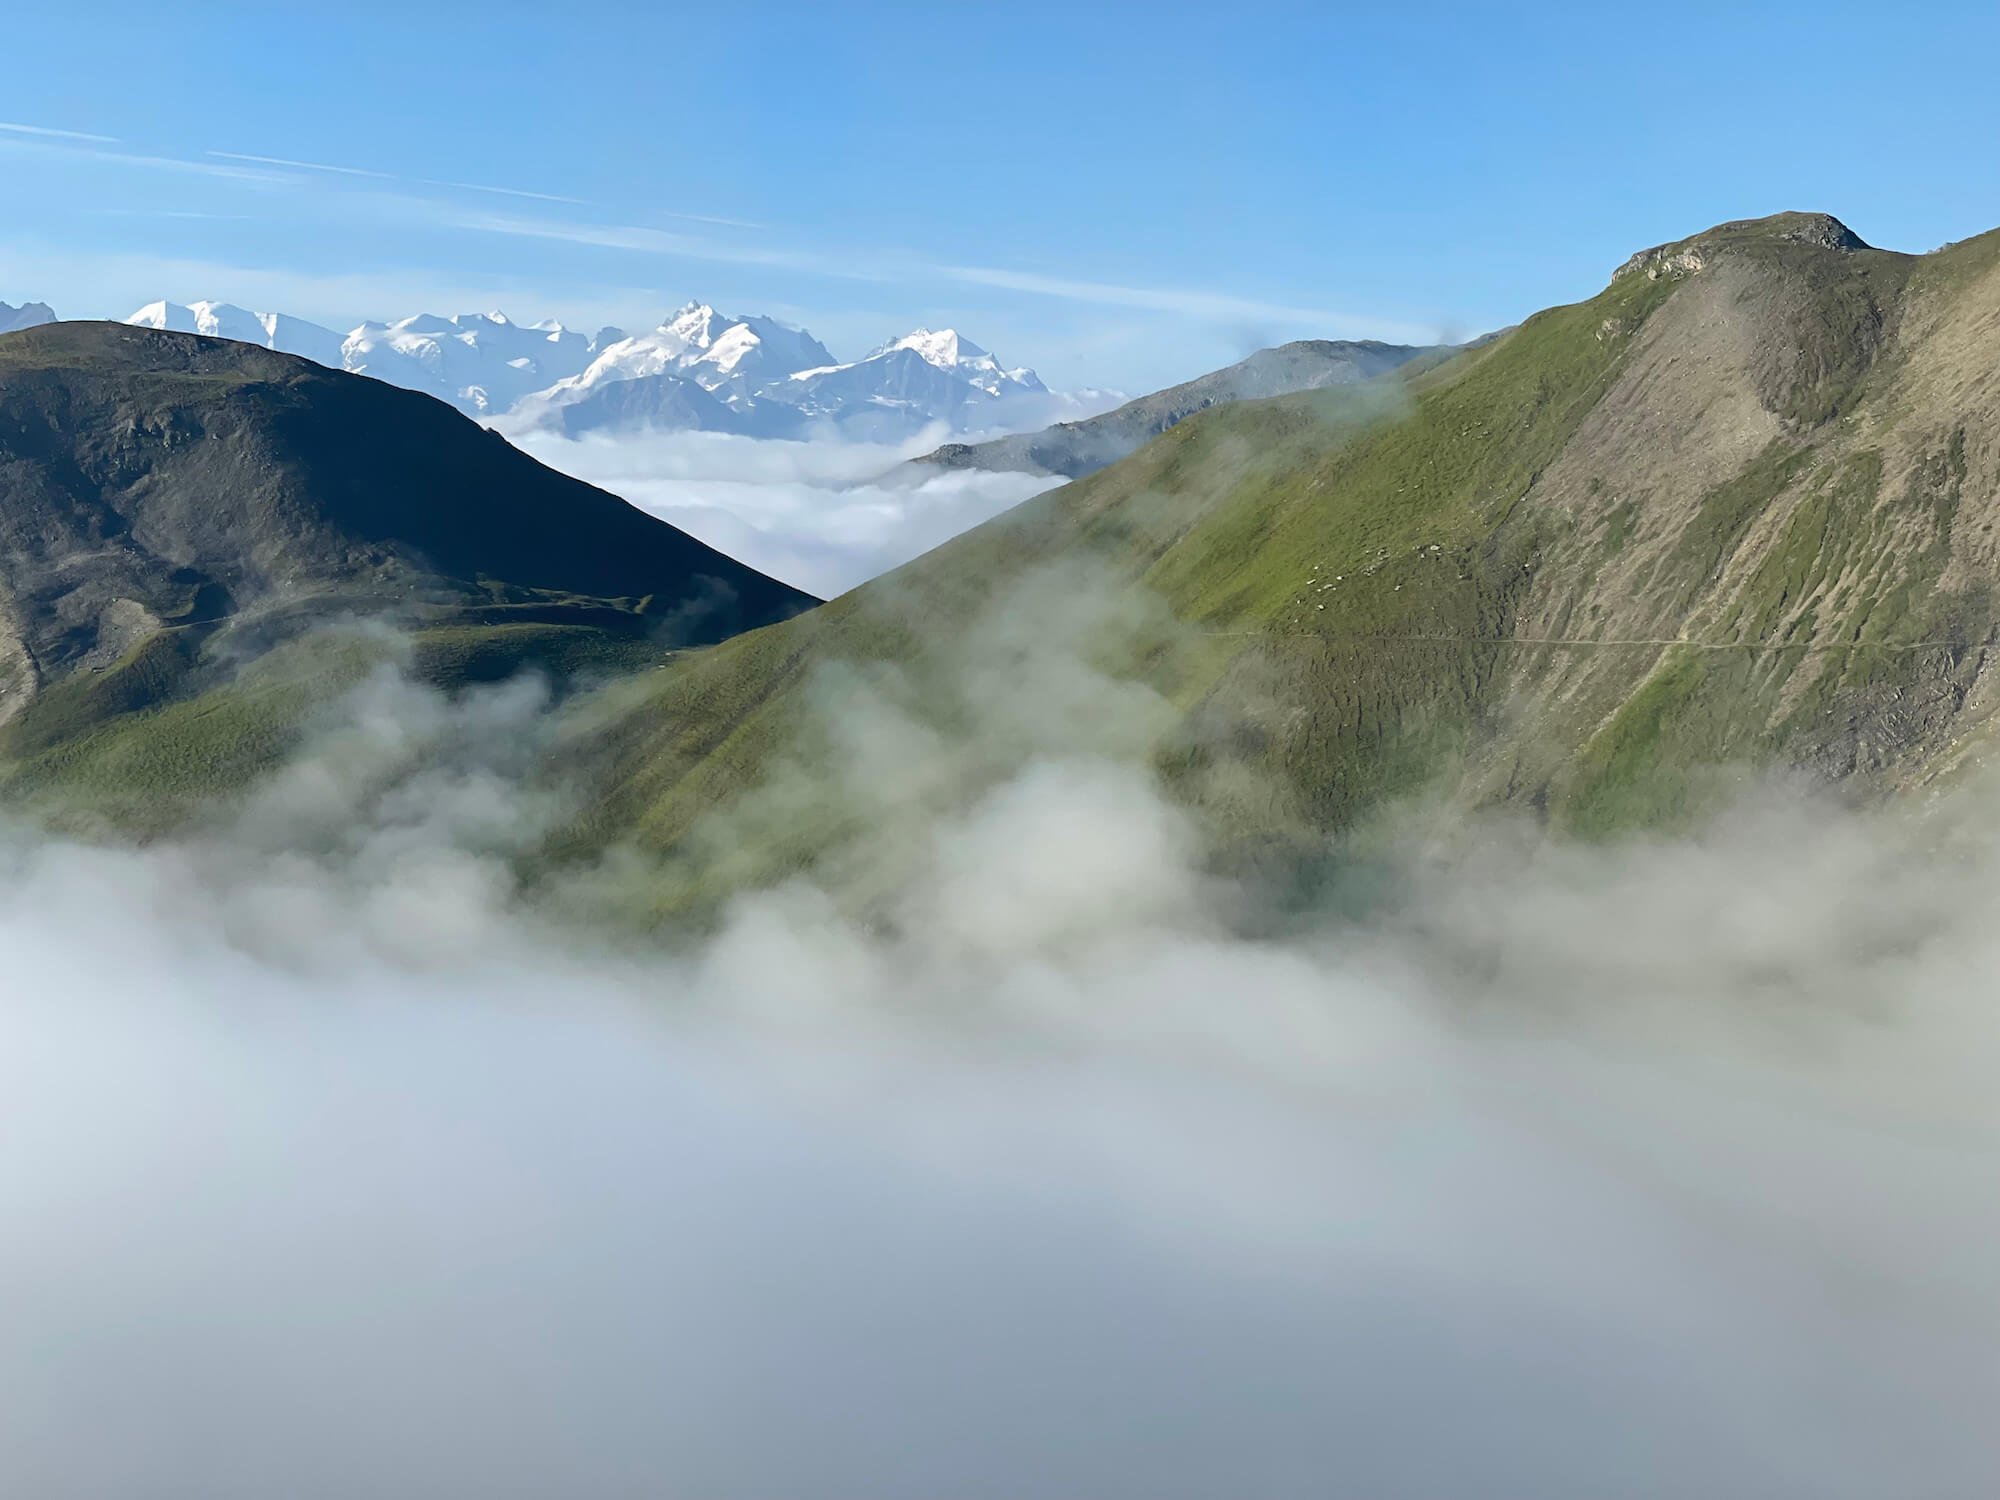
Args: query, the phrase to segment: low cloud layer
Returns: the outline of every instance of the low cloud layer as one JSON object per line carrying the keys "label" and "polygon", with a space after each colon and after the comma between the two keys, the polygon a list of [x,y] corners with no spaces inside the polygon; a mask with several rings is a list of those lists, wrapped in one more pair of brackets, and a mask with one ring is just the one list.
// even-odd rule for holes
{"label": "low cloud layer", "polygon": [[516,889],[512,861],[564,808],[523,776],[546,708],[531,683],[448,702],[385,671],[332,711],[311,748],[230,826],[134,852],[11,832],[0,846],[0,1307],[0,1470],[21,1494],[88,1497],[416,1496],[1005,1497],[1096,1495],[1989,1496],[2000,1476],[1986,1428],[2000,1388],[1996,1201],[2000,808],[1972,792],[1922,826],[1767,799],[1694,839],[1574,850],[1493,834],[1451,868],[1411,864],[1401,897],[1364,920],[1325,916],[1278,940],[1245,938],[1187,820],[1133,764],[1065,718],[979,797],[922,828],[915,871],[863,924],[806,883],[744,898],[699,945],[611,942],[546,925]]}
{"label": "low cloud layer", "polygon": [[843,593],[1056,484],[1057,480],[1018,474],[947,472],[920,484],[883,480],[890,470],[946,440],[942,431],[902,445],[760,441],[719,434],[655,433],[575,439],[533,432],[509,436],[546,465],[611,491],[752,567],[823,598]]}

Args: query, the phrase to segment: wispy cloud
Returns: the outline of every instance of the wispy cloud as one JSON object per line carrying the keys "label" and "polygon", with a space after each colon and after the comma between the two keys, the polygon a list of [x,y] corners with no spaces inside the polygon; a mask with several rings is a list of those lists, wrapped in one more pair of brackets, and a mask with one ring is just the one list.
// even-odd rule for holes
{"label": "wispy cloud", "polygon": [[663,210],[664,217],[735,228],[759,230],[771,228],[768,224],[731,217],[667,210]]}
{"label": "wispy cloud", "polygon": [[1368,330],[1383,337],[1421,341],[1435,333],[1413,325],[1361,318],[1334,310],[1282,304],[1197,289],[1139,287],[990,267],[939,265],[929,269],[955,281],[1104,306],[1120,306],[1170,313],[1217,322],[1255,322]]}
{"label": "wispy cloud", "polygon": [[210,149],[204,154],[220,159],[305,170],[382,181],[410,182],[417,185],[502,195],[540,201],[588,207],[588,200],[558,194],[512,187],[439,179],[415,178],[377,169],[275,156]]}
{"label": "wispy cloud", "polygon": [[884,282],[897,279],[887,267],[872,266],[861,259],[836,258],[774,246],[718,241],[676,231],[643,226],[598,224],[533,217],[481,213],[456,215],[446,221],[453,227],[504,235],[727,264],[763,266],[849,280]]}
{"label": "wispy cloud", "polygon": [[413,179],[422,185],[501,195],[527,199],[581,206],[588,206],[590,200],[511,187],[432,179]]}
{"label": "wispy cloud", "polygon": [[[296,172],[310,172],[383,182],[402,182],[420,186],[499,195],[558,204],[589,206],[589,200],[536,190],[452,180],[415,178],[377,169],[266,154],[207,149],[200,160],[92,149],[101,145],[117,144],[117,138],[31,125],[0,123],[0,132],[10,132],[33,139],[3,142],[12,145],[74,151],[108,163],[189,173],[264,184],[297,182]],[[733,223],[738,221],[716,218],[706,222]],[[697,214],[675,217],[703,218]]]}
{"label": "wispy cloud", "polygon": [[1123,307],[1172,314],[1213,324],[1258,324],[1300,329],[1338,329],[1350,336],[1417,342],[1433,340],[1437,331],[1417,324],[1359,316],[1333,309],[1295,305],[1190,288],[1133,286],[1001,268],[942,263],[900,254],[837,254],[801,251],[780,246],[723,242],[661,228],[474,213],[451,219],[453,227],[506,235],[729,264],[766,266],[826,277],[879,283],[926,277],[1105,307]]}
{"label": "wispy cloud", "polygon": [[247,221],[259,217],[251,214],[225,213],[196,210],[151,208],[98,207],[86,211],[97,216],[185,220],[234,221]]}
{"label": "wispy cloud", "polygon": [[395,174],[368,169],[256,154],[209,150],[205,155],[226,160],[376,179],[394,180]]}
{"label": "wispy cloud", "polygon": [[[760,267],[837,280],[887,284],[926,280],[987,288],[1105,308],[1126,308],[1219,325],[1249,325],[1298,333],[1338,331],[1347,336],[1423,342],[1436,336],[1434,328],[1207,289],[1137,285],[933,259],[905,250],[856,251],[801,248],[733,235],[716,237],[648,225],[591,222],[552,214],[485,212],[415,190],[431,188],[586,208],[588,200],[538,190],[457,180],[411,177],[374,168],[268,154],[209,149],[200,160],[118,150],[114,138],[50,127],[0,122],[0,147],[21,151],[58,152],[140,169],[207,176],[267,187],[302,183],[301,173],[325,174],[361,183],[408,184],[410,191],[373,193],[374,203],[393,212],[468,231],[733,266]],[[666,210],[667,218],[748,231],[768,228],[747,219]],[[181,209],[162,216],[233,217]]]}
{"label": "wispy cloud", "polygon": [[106,135],[14,122],[0,122],[0,131],[23,135],[91,143],[116,144],[119,138]]}
{"label": "wispy cloud", "polygon": [[216,178],[263,186],[291,185],[301,180],[295,176],[263,166],[191,159],[107,149],[94,143],[96,138],[78,139],[69,134],[58,137],[39,134],[16,136],[0,134],[0,149],[39,154],[59,154],[68,158],[142,169]]}
{"label": "wispy cloud", "polygon": [[466,212],[448,215],[445,222],[454,227],[516,237],[545,240],[603,248],[701,258],[711,247],[705,242],[673,232],[634,226],[596,224],[495,214]]}
{"label": "wispy cloud", "polygon": [[300,179],[287,173],[248,166],[240,166],[156,155],[120,152],[93,152],[97,159],[146,169],[205,176],[263,186],[295,185]]}

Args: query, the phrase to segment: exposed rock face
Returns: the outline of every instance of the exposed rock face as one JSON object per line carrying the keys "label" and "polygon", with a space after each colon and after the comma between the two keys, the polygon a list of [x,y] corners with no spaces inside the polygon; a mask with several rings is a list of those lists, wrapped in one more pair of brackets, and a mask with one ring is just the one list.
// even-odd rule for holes
{"label": "exposed rock face", "polygon": [[1822,213],[1805,213],[1775,216],[1783,223],[1774,224],[1772,220],[1738,220],[1722,226],[1725,230],[1742,230],[1755,231],[1766,225],[1779,239],[1840,251],[1857,251],[1871,247],[1836,217]]}
{"label": "exposed rock face", "polygon": [[1692,247],[1675,251],[1663,247],[1658,250],[1645,252],[1624,264],[1616,274],[1621,275],[1631,271],[1642,269],[1649,280],[1697,274],[1706,268],[1706,259],[1700,249]]}
{"label": "exposed rock face", "polygon": [[1640,271],[1651,280],[1692,275],[1705,270],[1716,247],[1734,240],[1759,239],[1801,244],[1821,249],[1849,252],[1871,248],[1838,219],[1823,213],[1786,213],[1764,219],[1729,221],[1693,239],[1673,242],[1638,251],[1613,272],[1613,280]]}

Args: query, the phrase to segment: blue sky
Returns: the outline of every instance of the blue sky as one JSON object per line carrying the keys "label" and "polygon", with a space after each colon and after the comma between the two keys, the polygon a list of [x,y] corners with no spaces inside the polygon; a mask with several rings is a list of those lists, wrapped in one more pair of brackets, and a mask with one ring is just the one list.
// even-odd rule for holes
{"label": "blue sky", "polygon": [[1593,292],[1627,252],[1729,218],[1795,208],[1831,210],[1873,243],[1920,250],[2000,224],[1991,62],[2000,52],[2000,6],[1545,6],[1035,3],[596,5],[171,5],[69,4],[11,16],[0,122],[109,139],[0,131],[0,299],[49,299],[64,316],[122,315],[146,299],[215,297],[332,322],[501,306],[517,317],[646,325],[689,297],[806,322],[844,358],[917,323],[948,323],[1059,384],[1154,388],[1286,337],[1460,337]]}

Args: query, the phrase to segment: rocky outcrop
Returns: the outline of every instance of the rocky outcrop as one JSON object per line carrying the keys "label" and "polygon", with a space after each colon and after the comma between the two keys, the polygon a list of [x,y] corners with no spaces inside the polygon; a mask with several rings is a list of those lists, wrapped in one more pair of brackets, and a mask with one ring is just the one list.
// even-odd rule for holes
{"label": "rocky outcrop", "polygon": [[1729,221],[1691,239],[1666,243],[1636,252],[1613,272],[1613,280],[1642,272],[1649,280],[1696,275],[1707,268],[1715,254],[1733,244],[1755,241],[1803,244],[1818,249],[1846,252],[1870,249],[1864,241],[1836,217],[1822,213],[1786,213],[1763,219]]}

